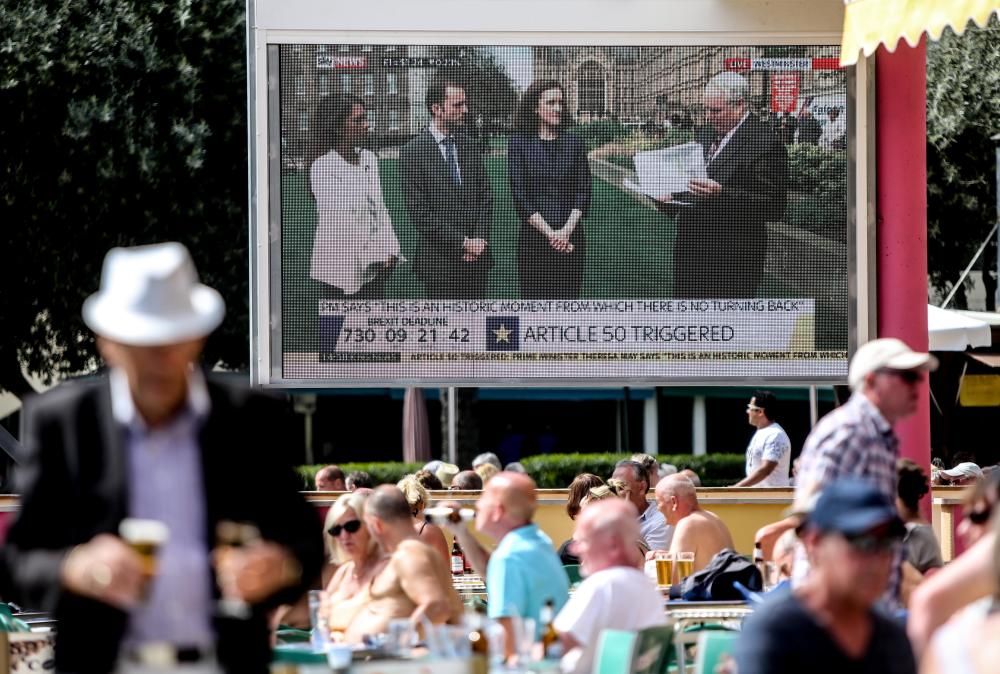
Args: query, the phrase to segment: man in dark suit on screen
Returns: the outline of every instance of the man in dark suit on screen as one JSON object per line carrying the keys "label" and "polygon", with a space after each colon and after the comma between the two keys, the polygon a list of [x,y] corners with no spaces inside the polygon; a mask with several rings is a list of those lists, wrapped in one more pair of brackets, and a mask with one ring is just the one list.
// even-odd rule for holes
{"label": "man in dark suit on screen", "polygon": [[709,136],[695,139],[703,144],[707,178],[690,180],[687,194],[661,197],[658,208],[676,217],[677,230],[674,245],[674,296],[680,298],[754,298],[758,292],[767,255],[767,233],[765,223],[780,220],[785,211],[788,174],[786,150],[777,134],[750,112],[748,83],[740,74],[725,71],[712,78],[704,89],[703,103]]}
{"label": "man in dark suit on screen", "polygon": [[[180,243],[113,249],[105,259],[101,288],[84,303],[84,321],[96,333],[99,352],[109,367],[108,376],[68,383],[25,404],[27,458],[17,470],[20,513],[9,533],[4,553],[14,596],[28,606],[51,612],[58,622],[55,669],[62,674],[129,674],[153,671],[187,672],[191,674],[267,674],[270,658],[267,613],[280,603],[293,603],[318,575],[322,557],[316,515],[297,491],[301,485],[281,451],[287,444],[274,400],[210,381],[196,365],[205,340],[223,319],[224,303],[217,291],[199,283],[188,252]],[[154,535],[159,544],[154,557],[143,557],[136,538]],[[246,485],[254,485],[262,493],[249,495]]]}
{"label": "man in dark suit on screen", "polygon": [[491,191],[477,144],[460,131],[468,110],[464,86],[440,72],[431,82],[426,95],[426,105],[432,116],[431,124],[402,148],[400,158],[405,203],[410,220],[420,235],[414,262],[415,272],[425,285],[429,297],[439,299],[472,299],[485,297],[487,276],[492,263],[489,241],[492,212]]}

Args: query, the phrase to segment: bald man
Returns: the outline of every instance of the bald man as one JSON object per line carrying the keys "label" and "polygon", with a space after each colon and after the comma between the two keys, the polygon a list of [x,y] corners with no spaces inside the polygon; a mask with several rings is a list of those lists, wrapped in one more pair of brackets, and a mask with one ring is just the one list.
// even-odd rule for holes
{"label": "bald man", "polygon": [[684,474],[676,474],[659,482],[655,491],[657,505],[667,522],[675,528],[670,548],[671,552],[695,552],[694,568],[695,572],[705,567],[719,551],[726,548],[734,549],[734,544],[730,532],[722,520],[716,514],[700,509],[694,484]]}
{"label": "bald man", "polygon": [[492,554],[486,553],[465,526],[454,529],[464,551],[477,569],[485,566],[489,617],[499,622],[506,630],[506,656],[515,654],[514,619],[518,617],[533,618],[540,634],[540,612],[546,601],[551,599],[556,611],[562,608],[568,598],[568,579],[551,541],[532,521],[536,508],[536,487],[534,481],[524,473],[500,472],[486,483],[477,505],[475,529],[498,542]]}
{"label": "bald man", "polygon": [[666,623],[663,601],[654,583],[633,565],[635,541],[639,534],[636,509],[631,502],[620,499],[608,499],[590,504],[579,516],[572,544],[573,551],[580,557],[582,573],[586,578],[556,618],[554,625],[566,652],[562,661],[562,671],[577,674],[588,674],[592,671],[595,654],[602,629],[613,629],[634,631]]}
{"label": "bald man", "polygon": [[382,572],[375,576],[367,590],[370,594],[370,600],[351,623],[344,636],[345,642],[360,643],[364,636],[386,632],[390,621],[395,618],[408,618],[418,624],[422,615],[435,624],[458,622],[462,614],[462,604],[452,585],[450,573],[446,563],[435,549],[419,540],[414,528],[410,507],[401,491],[394,486],[384,485],[375,489],[365,504],[364,521],[371,535],[391,557]]}

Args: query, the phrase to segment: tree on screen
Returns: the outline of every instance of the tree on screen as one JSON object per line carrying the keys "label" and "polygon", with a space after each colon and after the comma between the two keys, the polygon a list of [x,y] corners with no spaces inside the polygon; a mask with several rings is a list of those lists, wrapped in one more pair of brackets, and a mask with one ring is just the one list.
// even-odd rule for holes
{"label": "tree on screen", "polygon": [[93,342],[80,317],[81,303],[97,288],[102,258],[109,247],[178,239],[189,247],[204,281],[220,290],[228,303],[228,318],[207,347],[206,362],[245,368],[247,359],[247,171],[244,0],[201,2],[26,0],[0,3],[0,103],[8,121],[0,126],[0,226],[3,262],[0,266],[0,322],[0,389],[23,395],[30,391],[21,369],[46,380],[92,369],[96,364]]}
{"label": "tree on screen", "polygon": [[[928,204],[928,259],[931,284],[944,295],[950,291],[996,221],[995,148],[1000,142],[990,139],[1000,131],[1000,51],[996,48],[1000,37],[1000,24],[995,15],[985,29],[972,26],[960,38],[948,29],[938,43],[929,43],[927,60]],[[984,272],[988,310],[995,310],[993,299],[996,283],[996,249],[995,237],[976,266]],[[950,306],[961,309],[966,306],[966,288],[961,288]]]}

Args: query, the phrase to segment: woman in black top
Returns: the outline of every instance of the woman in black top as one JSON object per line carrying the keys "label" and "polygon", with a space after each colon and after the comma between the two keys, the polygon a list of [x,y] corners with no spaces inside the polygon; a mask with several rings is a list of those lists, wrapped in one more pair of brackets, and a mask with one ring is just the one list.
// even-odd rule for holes
{"label": "woman in black top", "polygon": [[548,80],[533,83],[523,95],[517,114],[518,132],[511,137],[508,149],[508,168],[512,195],[521,223],[518,251],[518,262],[521,299],[571,299],[580,296],[584,265],[586,243],[580,221],[588,209],[591,193],[591,178],[584,143],[575,135],[563,132],[565,92],[559,82]]}

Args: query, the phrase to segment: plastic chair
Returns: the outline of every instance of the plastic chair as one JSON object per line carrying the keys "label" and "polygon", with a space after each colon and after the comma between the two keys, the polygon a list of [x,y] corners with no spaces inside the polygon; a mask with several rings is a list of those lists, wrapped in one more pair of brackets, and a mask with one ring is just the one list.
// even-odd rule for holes
{"label": "plastic chair", "polygon": [[704,634],[733,634],[738,636],[739,632],[727,625],[716,622],[705,622],[685,626],[675,635],[674,641],[677,664],[679,672],[686,672],[688,657],[687,651],[689,646],[694,646],[696,650],[695,657],[697,662],[697,649],[703,638]]}
{"label": "plastic chair", "polygon": [[673,630],[668,626],[656,626],[636,632],[619,630],[604,630],[601,634],[592,674],[662,674],[667,671]]}
{"label": "plastic chair", "polygon": [[579,565],[568,564],[563,567],[571,586],[582,581],[582,577]]}
{"label": "plastic chair", "polygon": [[731,653],[739,637],[739,633],[728,631],[705,631],[699,633],[694,668],[695,674],[712,674],[722,658]]}

